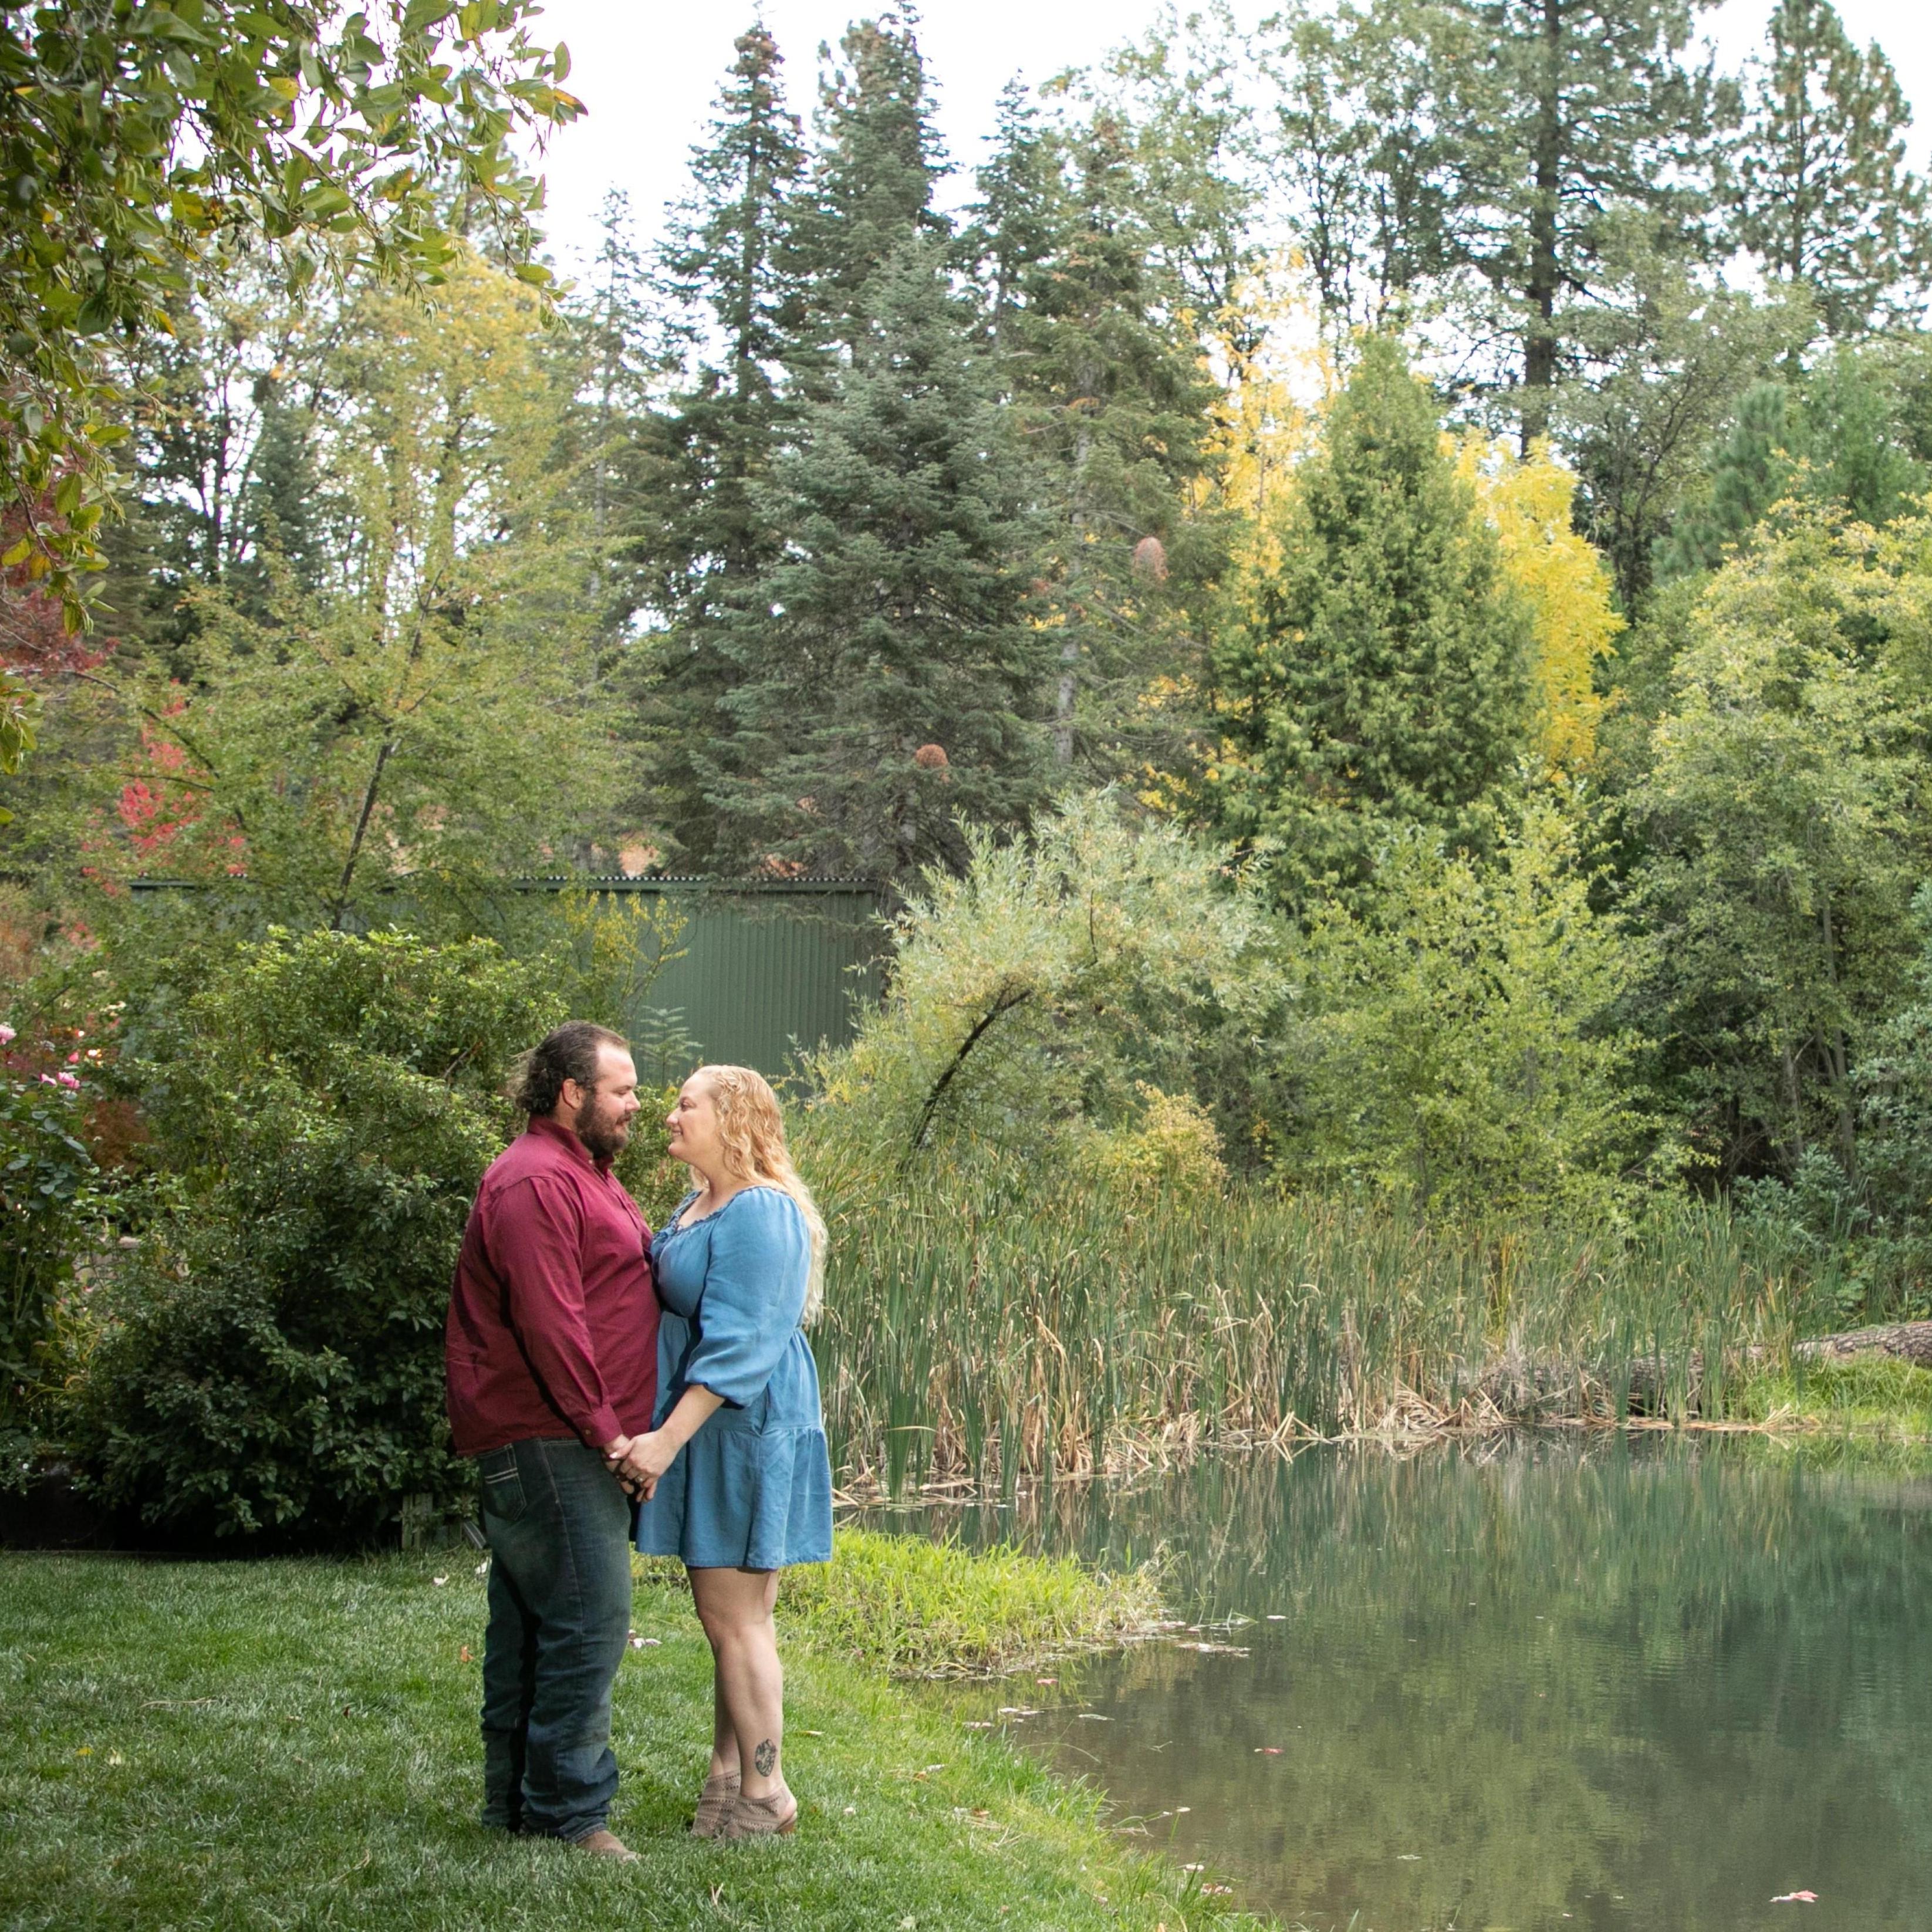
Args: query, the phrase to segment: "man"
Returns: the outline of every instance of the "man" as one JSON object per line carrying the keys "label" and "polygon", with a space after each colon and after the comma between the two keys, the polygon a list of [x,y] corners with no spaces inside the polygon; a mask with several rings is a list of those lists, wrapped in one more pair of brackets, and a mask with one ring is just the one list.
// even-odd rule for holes
{"label": "man", "polygon": [[490,1551],[482,1715],[485,1826],[562,1839],[598,1856],[634,1858],[606,1825],[619,1778],[610,1740],[613,1683],[626,1645],[631,1604],[630,1502],[610,1466],[650,1424],[655,1396],[658,1310],[646,1254],[650,1229],[611,1168],[640,1107],[634,1064],[621,1036],[584,1022],[557,1028],[524,1058],[513,1094],[529,1126],[485,1174],[467,1222],[446,1326],[448,1409],[456,1450],[479,1461],[482,1524]]}

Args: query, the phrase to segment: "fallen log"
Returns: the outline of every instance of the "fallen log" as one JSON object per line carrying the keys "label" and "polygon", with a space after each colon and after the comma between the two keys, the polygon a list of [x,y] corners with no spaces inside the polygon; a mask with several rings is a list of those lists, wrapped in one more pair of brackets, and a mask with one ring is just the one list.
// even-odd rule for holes
{"label": "fallen log", "polygon": [[[1792,1346],[1793,1359],[1807,1361],[1843,1360],[1862,1354],[1883,1353],[1920,1366],[1932,1367],[1932,1320],[1879,1325],[1805,1340]],[[1765,1352],[1752,1350],[1753,1359],[1760,1358]]]}
{"label": "fallen log", "polygon": [[[1510,1353],[1488,1364],[1468,1393],[1510,1420],[1528,1422],[1551,1416],[1603,1415],[1613,1406],[1611,1376],[1571,1361]],[[1884,1354],[1918,1366],[1932,1368],[1932,1320],[1876,1325],[1802,1340],[1790,1346],[1790,1360],[1810,1364],[1841,1361],[1868,1354]],[[1668,1358],[1636,1358],[1628,1364],[1628,1412],[1653,1414],[1675,1380],[1678,1363]],[[1690,1408],[1696,1410],[1706,1380],[1702,1352],[1690,1355],[1682,1384]],[[1726,1358],[1727,1368],[1755,1367],[1778,1359],[1782,1351],[1758,1344]]]}

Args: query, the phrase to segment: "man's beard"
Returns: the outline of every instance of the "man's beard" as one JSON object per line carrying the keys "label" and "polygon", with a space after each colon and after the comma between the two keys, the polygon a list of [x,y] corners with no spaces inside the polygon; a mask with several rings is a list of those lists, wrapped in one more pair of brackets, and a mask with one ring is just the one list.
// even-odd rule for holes
{"label": "man's beard", "polygon": [[594,1160],[600,1162],[612,1162],[628,1144],[629,1121],[607,1109],[601,1096],[593,1096],[590,1104],[580,1112],[574,1129],[578,1138]]}

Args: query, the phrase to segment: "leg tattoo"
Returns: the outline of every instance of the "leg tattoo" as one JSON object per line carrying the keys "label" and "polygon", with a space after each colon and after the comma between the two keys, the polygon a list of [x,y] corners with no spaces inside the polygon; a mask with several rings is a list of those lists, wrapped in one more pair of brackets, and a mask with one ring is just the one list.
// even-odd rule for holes
{"label": "leg tattoo", "polygon": [[755,1768],[759,1775],[767,1778],[771,1774],[777,1761],[777,1748],[771,1740],[766,1739],[760,1742],[755,1748],[753,1755]]}

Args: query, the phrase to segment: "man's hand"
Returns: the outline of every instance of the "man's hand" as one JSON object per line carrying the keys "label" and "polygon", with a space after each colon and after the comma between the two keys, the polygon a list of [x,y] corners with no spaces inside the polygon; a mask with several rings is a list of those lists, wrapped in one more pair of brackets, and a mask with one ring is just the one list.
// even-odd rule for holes
{"label": "man's hand", "polygon": [[622,1466],[623,1459],[629,1450],[634,1438],[620,1435],[602,1446],[601,1452],[607,1465],[628,1493],[634,1496],[638,1492],[632,1481],[627,1479]]}

